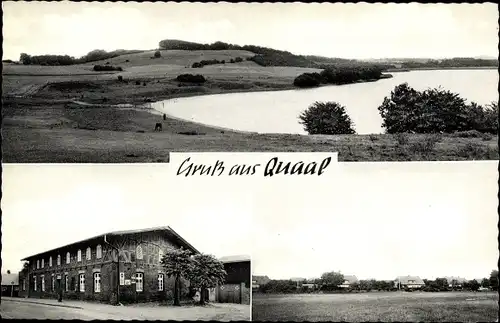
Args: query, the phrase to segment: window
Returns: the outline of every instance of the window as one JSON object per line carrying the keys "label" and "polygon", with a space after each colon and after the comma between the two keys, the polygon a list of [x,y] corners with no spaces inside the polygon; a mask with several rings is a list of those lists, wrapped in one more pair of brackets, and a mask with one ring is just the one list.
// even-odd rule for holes
{"label": "window", "polygon": [[42,259],[41,262],[41,268],[44,268],[44,259]]}
{"label": "window", "polygon": [[60,266],[61,264],[61,257],[59,254],[57,257],[57,266]]}
{"label": "window", "polygon": [[161,263],[164,253],[163,250],[160,249],[159,252],[159,257],[158,262]]}
{"label": "window", "polygon": [[91,260],[91,249],[89,246],[86,251],[86,260]]}
{"label": "window", "polygon": [[96,258],[99,259],[102,257],[102,249],[101,245],[98,245],[96,248]]}
{"label": "window", "polygon": [[77,261],[80,262],[82,261],[82,253],[80,249],[77,251]]}
{"label": "window", "polygon": [[55,291],[55,277],[56,276],[52,275],[52,291]]}
{"label": "window", "polygon": [[142,292],[143,290],[143,273],[137,273],[136,276],[136,291],[138,292]]}
{"label": "window", "polygon": [[158,273],[158,291],[163,291],[164,287],[164,276],[161,272],[159,275]]}
{"label": "window", "polygon": [[80,286],[79,291],[81,292],[85,292],[85,274],[80,274],[79,277],[79,288]]}
{"label": "window", "polygon": [[26,279],[23,279],[23,291],[27,290],[26,289]]}
{"label": "window", "polygon": [[72,290],[76,291],[78,286],[78,284],[75,280],[75,277],[71,277],[71,282]]}
{"label": "window", "polygon": [[49,267],[52,267],[52,258],[50,255],[49,260]]}
{"label": "window", "polygon": [[65,286],[65,290],[66,292],[69,291],[69,279],[68,275],[65,275],[65,283],[64,281]]}
{"label": "window", "polygon": [[136,258],[139,259],[143,259],[143,253],[142,248],[139,244],[139,246],[137,246],[136,251]]}
{"label": "window", "polygon": [[39,269],[40,267],[40,262],[41,261],[37,260],[36,268]]}
{"label": "window", "polygon": [[44,292],[45,290],[45,281],[44,277],[45,279],[44,275],[41,275],[41,291]]}
{"label": "window", "polygon": [[120,284],[121,285],[123,286],[125,283],[125,276],[124,272],[120,272],[119,276]]}
{"label": "window", "polygon": [[70,264],[70,252],[67,252],[66,257],[66,264]]}
{"label": "window", "polygon": [[98,293],[99,291],[100,293],[101,281],[101,277],[100,273],[94,273],[94,292]]}
{"label": "window", "polygon": [[34,287],[34,291],[37,291],[37,280],[36,276],[33,276],[34,283],[33,287],[34,285],[33,289]]}

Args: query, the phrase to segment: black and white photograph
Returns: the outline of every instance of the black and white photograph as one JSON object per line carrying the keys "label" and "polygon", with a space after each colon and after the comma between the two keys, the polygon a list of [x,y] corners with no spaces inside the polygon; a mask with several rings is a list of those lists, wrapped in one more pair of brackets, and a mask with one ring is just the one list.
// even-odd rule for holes
{"label": "black and white photograph", "polygon": [[317,152],[339,152],[339,161],[435,161],[498,160],[498,6],[494,3],[466,4],[299,3],[77,2],[3,1],[2,108],[3,161],[9,163],[169,163],[170,152]]}
{"label": "black and white photograph", "polygon": [[[498,163],[491,161],[478,162],[362,163],[341,163],[335,181],[318,181],[312,186],[268,185],[255,197],[253,221],[252,282],[252,321],[406,322],[498,322],[499,305],[498,290]],[[270,194],[280,190],[280,197]]]}
{"label": "black and white photograph", "polygon": [[0,307],[1,318],[15,319],[144,320],[174,320],[249,321],[251,317],[251,212],[251,199],[238,188],[209,190],[204,185],[188,188],[168,176],[167,166],[50,165],[12,165],[4,165],[2,208],[2,295]]}

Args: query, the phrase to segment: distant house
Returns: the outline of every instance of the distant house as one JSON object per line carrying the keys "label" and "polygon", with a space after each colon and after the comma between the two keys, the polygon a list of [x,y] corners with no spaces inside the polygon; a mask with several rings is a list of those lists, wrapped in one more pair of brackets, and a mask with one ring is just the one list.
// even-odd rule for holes
{"label": "distant house", "polygon": [[268,283],[270,280],[271,279],[267,276],[252,276],[252,289],[258,289],[260,285],[264,285]]}
{"label": "distant house", "polygon": [[417,276],[411,276],[407,275],[409,276],[400,276],[396,278],[394,282],[395,286],[395,287],[403,289],[416,289],[424,287],[425,285],[424,281],[419,277]]}
{"label": "distant house", "polygon": [[239,255],[237,256],[221,257],[219,260],[224,263],[224,268],[227,273],[224,284],[210,290],[209,295],[209,300],[221,303],[227,303],[250,304],[250,286],[251,282],[250,261],[250,256]]}
{"label": "distant house", "polygon": [[7,273],[2,273],[2,279],[1,283],[2,291],[1,295],[3,296],[14,297],[18,297],[19,295],[19,275],[17,274],[13,274],[8,271]]}
{"label": "distant house", "polygon": [[444,277],[447,281],[449,287],[462,287],[465,282],[468,281],[464,278],[460,277],[449,276],[451,277]]}
{"label": "distant house", "polygon": [[338,286],[341,288],[350,288],[352,285],[353,284],[358,282],[358,280],[356,276],[352,275],[344,275],[344,282]]}
{"label": "distant house", "polygon": [[304,283],[300,285],[303,287],[305,287],[309,289],[313,289],[318,286],[319,285],[317,285],[313,283]]}

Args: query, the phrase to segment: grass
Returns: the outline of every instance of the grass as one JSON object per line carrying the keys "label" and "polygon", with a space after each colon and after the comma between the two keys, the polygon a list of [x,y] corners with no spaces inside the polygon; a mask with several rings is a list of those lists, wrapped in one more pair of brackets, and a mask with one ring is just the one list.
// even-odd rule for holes
{"label": "grass", "polygon": [[400,321],[415,322],[419,321],[444,322],[494,322],[498,317],[498,294],[490,293],[450,292],[443,293],[407,292],[372,292],[357,294],[322,294],[272,295],[254,294],[252,301],[252,319],[260,321],[347,321],[351,322]]}
{"label": "grass", "polygon": [[[162,51],[162,58],[150,59],[154,51],[121,56],[87,65],[61,66],[29,66],[4,64],[3,92],[3,161],[20,163],[85,162],[105,163],[138,162],[169,162],[169,152],[197,151],[278,152],[339,152],[340,161],[407,161],[412,160],[441,161],[498,159],[498,137],[466,133],[436,137],[414,134],[311,136],[279,134],[261,134],[243,133],[171,118],[163,120],[162,116],[146,108],[138,108],[145,103],[180,97],[236,92],[281,90],[294,88],[292,84],[296,76],[316,69],[289,67],[263,67],[249,61],[222,65],[212,65],[194,69],[186,67],[189,63],[206,59],[226,59],[230,57],[249,57],[249,51]],[[202,85],[181,84],[175,80],[176,76],[184,73],[203,74],[208,80]],[[93,64],[104,64],[109,61],[113,65],[122,66],[126,71],[117,73],[97,73],[91,71]],[[72,104],[73,99],[96,105],[87,107]],[[113,105],[126,103],[133,105],[135,109],[119,108]],[[163,132],[153,132],[156,122],[162,122]]]}

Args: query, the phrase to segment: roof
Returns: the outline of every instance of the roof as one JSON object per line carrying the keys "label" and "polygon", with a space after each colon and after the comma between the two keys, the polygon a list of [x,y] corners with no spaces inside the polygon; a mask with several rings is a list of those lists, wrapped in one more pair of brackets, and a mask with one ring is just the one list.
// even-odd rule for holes
{"label": "roof", "polygon": [[168,226],[162,226],[160,227],[156,227],[141,229],[131,230],[115,231],[101,234],[93,237],[78,241],[65,245],[52,249],[29,256],[20,260],[24,261],[36,256],[54,251],[63,248],[78,244],[105,237],[106,236],[111,236],[126,235],[140,233],[147,233],[157,231],[163,231],[167,232],[171,234],[180,241],[180,243],[195,253],[199,253],[200,252],[185,240],[170,227]]}
{"label": "roof", "polygon": [[306,280],[306,278],[298,277],[293,277],[289,279],[292,281],[297,282],[301,282]]}
{"label": "roof", "polygon": [[[402,284],[414,284],[423,285],[425,284],[423,280],[420,277],[416,276],[411,276],[407,275],[409,276],[400,276],[396,278],[396,281],[398,281]],[[410,283],[409,282],[409,281],[414,281]]]}
{"label": "roof", "polygon": [[344,282],[343,282],[344,284],[346,280],[349,284],[350,284],[358,282],[358,280],[356,276],[354,275],[343,275],[344,277]]}
{"label": "roof", "polygon": [[2,273],[2,279],[1,283],[3,286],[6,285],[19,285],[19,275],[14,273],[9,274],[5,273]]}
{"label": "roof", "polygon": [[447,281],[450,285],[455,279],[456,282],[460,284],[466,282],[466,279],[461,277],[448,276],[443,278],[447,279]]}
{"label": "roof", "polygon": [[243,262],[249,262],[250,260],[250,256],[244,255],[232,255],[234,256],[229,256],[221,257],[219,260],[224,263],[228,263]]}

